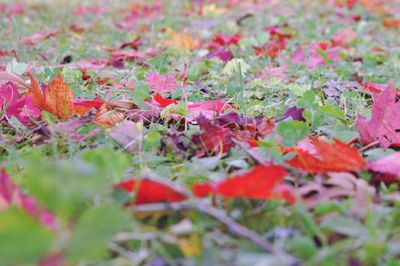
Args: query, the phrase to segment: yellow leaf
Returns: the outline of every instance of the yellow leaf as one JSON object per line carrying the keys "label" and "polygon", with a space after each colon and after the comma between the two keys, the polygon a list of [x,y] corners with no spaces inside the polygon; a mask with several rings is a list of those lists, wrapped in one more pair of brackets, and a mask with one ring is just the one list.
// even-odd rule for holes
{"label": "yellow leaf", "polygon": [[179,239],[178,242],[180,248],[184,256],[189,257],[200,255],[202,250],[201,244],[201,240],[198,234],[192,234],[188,237],[190,238]]}

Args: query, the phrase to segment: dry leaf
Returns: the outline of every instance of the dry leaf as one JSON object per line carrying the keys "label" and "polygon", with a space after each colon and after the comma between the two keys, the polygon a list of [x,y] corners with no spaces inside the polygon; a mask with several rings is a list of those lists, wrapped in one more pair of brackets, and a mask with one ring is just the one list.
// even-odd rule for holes
{"label": "dry leaf", "polygon": [[171,34],[172,39],[171,41],[167,41],[166,44],[174,47],[177,49],[187,51],[192,51],[199,47],[199,41],[190,36],[189,34],[185,33],[181,34],[174,32],[172,33]]}

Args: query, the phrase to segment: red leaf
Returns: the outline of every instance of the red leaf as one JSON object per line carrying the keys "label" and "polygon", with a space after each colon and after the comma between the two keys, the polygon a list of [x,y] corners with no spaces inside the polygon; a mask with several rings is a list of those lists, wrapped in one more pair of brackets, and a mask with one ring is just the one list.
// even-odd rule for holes
{"label": "red leaf", "polygon": [[351,147],[337,139],[333,139],[334,143],[329,143],[318,139],[314,137],[310,137],[312,143],[315,147],[318,153],[318,156],[314,156],[307,151],[297,148],[293,148],[285,149],[285,152],[293,152],[297,155],[288,162],[292,167],[311,173],[324,172],[361,171],[365,166],[365,162],[361,155],[358,152],[356,148]]}
{"label": "red leaf", "polygon": [[379,84],[368,82],[363,83],[359,82],[359,85],[364,89],[371,92],[375,93],[379,93],[387,87],[387,85],[381,84]]}
{"label": "red leaf", "polygon": [[212,124],[210,120],[202,116],[200,116],[197,120],[200,126],[204,133],[199,134],[195,134],[192,139],[192,142],[199,146],[199,149],[196,156],[202,156],[213,153],[216,154],[229,152],[233,144],[232,138],[233,134],[230,129],[220,127]]}
{"label": "red leaf", "polygon": [[203,197],[209,194],[216,195],[221,195],[227,198],[234,198],[241,197],[251,199],[262,199],[279,198],[284,199],[290,202],[294,202],[295,198],[285,186],[284,188],[281,184],[286,173],[285,169],[279,166],[269,165],[271,166],[260,165],[246,173],[241,175],[230,177],[220,182],[212,183],[197,183],[192,188],[193,194],[199,197]]}
{"label": "red leaf", "polygon": [[177,101],[167,98],[163,98],[161,94],[157,93],[156,93],[153,98],[156,103],[161,107],[167,107],[169,105],[178,103],[177,102]]}
{"label": "red leaf", "polygon": [[136,194],[134,202],[135,205],[154,203],[165,202],[178,202],[188,199],[185,195],[168,185],[148,178],[144,178],[142,179],[132,179],[125,181],[119,183],[114,186],[115,189],[122,189],[128,192],[135,192]]}

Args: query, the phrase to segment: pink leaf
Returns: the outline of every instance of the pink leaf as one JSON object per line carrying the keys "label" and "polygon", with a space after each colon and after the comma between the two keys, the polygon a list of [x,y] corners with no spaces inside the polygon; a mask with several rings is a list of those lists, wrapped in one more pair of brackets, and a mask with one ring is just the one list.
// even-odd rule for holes
{"label": "pink leaf", "polygon": [[42,31],[44,32],[39,32],[32,35],[33,36],[26,37],[22,37],[21,40],[22,43],[28,46],[34,46],[39,43],[43,41],[54,37],[57,36],[58,32],[54,32]]}
{"label": "pink leaf", "polygon": [[[39,109],[34,105],[33,100],[31,95],[27,95],[20,98],[16,85],[11,82],[9,82],[1,87],[0,88],[0,112],[4,112],[9,118],[13,116],[19,120],[22,124],[26,125],[31,124],[32,120],[36,120],[40,117],[41,113]],[[3,115],[0,119],[5,117]]]}
{"label": "pink leaf", "polygon": [[221,113],[223,113],[227,110],[233,108],[233,106],[224,102],[220,100],[209,100],[211,101],[207,101],[192,103],[188,104],[188,109],[191,117],[196,118],[202,115],[208,119],[213,119],[215,115],[216,116]]}
{"label": "pink leaf", "polygon": [[305,60],[305,56],[304,52],[300,46],[296,49],[296,50],[291,56],[290,58],[291,62],[295,64],[300,65],[304,64]]}
{"label": "pink leaf", "polygon": [[373,162],[368,163],[367,167],[371,170],[385,174],[388,174],[400,177],[400,152],[396,152],[390,155],[379,159]]}
{"label": "pink leaf", "polygon": [[9,177],[4,169],[0,169],[0,210],[8,207],[12,205],[15,205],[23,209],[23,210],[34,218],[38,219],[41,223],[49,229],[55,229],[56,225],[56,219],[55,215],[46,210],[43,206],[38,206],[34,198],[30,196],[25,195],[14,183]]}
{"label": "pink leaf", "polygon": [[161,93],[169,93],[175,90],[179,85],[174,76],[170,75],[164,75],[153,72],[148,75],[146,79],[146,82],[148,82],[150,86],[151,91]]}
{"label": "pink leaf", "polygon": [[391,82],[381,94],[374,94],[374,102],[372,105],[372,112],[371,119],[367,120],[364,116],[359,115],[356,123],[360,136],[362,144],[368,144],[378,140],[381,147],[386,148],[394,144],[400,143],[400,132],[397,131],[400,129],[400,120],[398,119],[400,114],[400,102],[396,100],[396,89]]}

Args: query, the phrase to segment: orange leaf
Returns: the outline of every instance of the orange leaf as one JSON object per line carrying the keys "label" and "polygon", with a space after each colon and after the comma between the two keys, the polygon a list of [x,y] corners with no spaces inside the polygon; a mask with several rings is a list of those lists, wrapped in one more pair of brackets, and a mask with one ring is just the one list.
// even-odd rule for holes
{"label": "orange leaf", "polygon": [[108,111],[105,105],[103,105],[99,110],[99,111],[96,115],[95,123],[99,125],[110,126],[111,126],[123,120],[123,114],[119,112],[113,111]]}
{"label": "orange leaf", "polygon": [[45,109],[45,102],[43,94],[38,84],[34,78],[31,74],[32,73],[28,73],[29,78],[30,76],[31,86],[31,90],[33,97],[33,101],[36,106],[37,107],[41,109]]}
{"label": "orange leaf", "polygon": [[199,41],[195,39],[188,34],[186,33],[180,34],[173,32],[172,34],[171,32],[172,39],[171,41],[167,41],[166,44],[174,47],[181,50],[190,51],[195,50],[199,45]]}
{"label": "orange leaf", "polygon": [[48,88],[44,96],[45,100],[45,109],[56,116],[61,119],[67,119],[76,113],[75,107],[73,103],[74,98],[72,89],[64,82],[60,74],[58,74],[57,77],[48,84]]}
{"label": "orange leaf", "polygon": [[337,139],[333,139],[334,143],[329,143],[318,139],[314,137],[310,137],[312,143],[318,152],[318,156],[313,156],[307,151],[297,148],[285,149],[285,152],[293,152],[297,155],[288,162],[292,167],[311,173],[326,172],[359,171],[363,169],[366,163],[362,157],[358,152],[356,148],[351,147]]}
{"label": "orange leaf", "polygon": [[386,18],[383,20],[383,24],[385,27],[392,28],[400,27],[400,19],[390,18]]}

